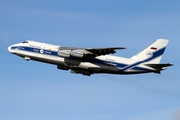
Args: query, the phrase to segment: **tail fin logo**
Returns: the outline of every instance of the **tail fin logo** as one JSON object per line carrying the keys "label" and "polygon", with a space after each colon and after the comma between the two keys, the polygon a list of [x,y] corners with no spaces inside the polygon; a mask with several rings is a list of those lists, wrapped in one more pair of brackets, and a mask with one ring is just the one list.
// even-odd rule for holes
{"label": "tail fin logo", "polygon": [[147,57],[152,57],[153,53],[149,51],[147,51],[146,54]]}

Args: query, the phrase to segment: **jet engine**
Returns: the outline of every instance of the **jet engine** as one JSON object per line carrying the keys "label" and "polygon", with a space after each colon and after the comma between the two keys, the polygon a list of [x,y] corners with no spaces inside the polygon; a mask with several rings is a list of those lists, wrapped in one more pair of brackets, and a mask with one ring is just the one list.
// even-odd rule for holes
{"label": "jet engine", "polygon": [[80,58],[84,57],[84,54],[83,50],[72,50],[71,55],[71,56]]}
{"label": "jet engine", "polygon": [[85,55],[83,50],[59,50],[58,52],[58,56],[66,58],[73,57],[83,58],[84,56]]}
{"label": "jet engine", "polygon": [[58,52],[58,56],[66,58],[69,58],[71,54],[71,50],[59,50]]}

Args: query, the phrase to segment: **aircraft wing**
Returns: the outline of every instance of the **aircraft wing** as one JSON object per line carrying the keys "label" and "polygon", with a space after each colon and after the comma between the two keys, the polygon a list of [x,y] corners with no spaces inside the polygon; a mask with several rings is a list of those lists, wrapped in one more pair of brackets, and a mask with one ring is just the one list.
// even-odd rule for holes
{"label": "aircraft wing", "polygon": [[84,53],[86,55],[84,56],[92,57],[96,57],[102,55],[113,54],[117,52],[114,50],[127,49],[123,47],[115,47],[101,48],[82,48],[68,47],[59,47],[59,50],[71,50],[73,52],[74,51],[78,51],[79,52],[80,51]]}
{"label": "aircraft wing", "polygon": [[84,50],[88,51],[92,53],[96,56],[105,55],[109,54],[113,54],[117,52],[114,50],[122,49],[126,49],[123,47],[112,47],[108,48],[88,48]]}

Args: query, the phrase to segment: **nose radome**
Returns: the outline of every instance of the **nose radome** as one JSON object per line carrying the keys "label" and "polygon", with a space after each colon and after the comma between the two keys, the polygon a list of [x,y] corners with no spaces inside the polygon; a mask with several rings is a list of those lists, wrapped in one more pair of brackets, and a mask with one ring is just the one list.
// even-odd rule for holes
{"label": "nose radome", "polygon": [[10,48],[13,46],[9,46],[8,49],[8,50],[10,53],[14,53],[16,51],[14,51]]}
{"label": "nose radome", "polygon": [[11,46],[9,46],[8,49],[9,53],[11,49]]}

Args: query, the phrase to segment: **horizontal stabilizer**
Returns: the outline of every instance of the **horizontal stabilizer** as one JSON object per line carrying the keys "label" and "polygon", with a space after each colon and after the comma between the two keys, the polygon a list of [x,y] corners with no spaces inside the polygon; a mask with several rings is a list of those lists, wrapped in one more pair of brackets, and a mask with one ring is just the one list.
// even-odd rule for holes
{"label": "horizontal stabilizer", "polygon": [[173,64],[168,63],[166,64],[145,64],[145,65],[155,69],[158,70],[163,70],[167,68],[165,67],[173,66]]}

